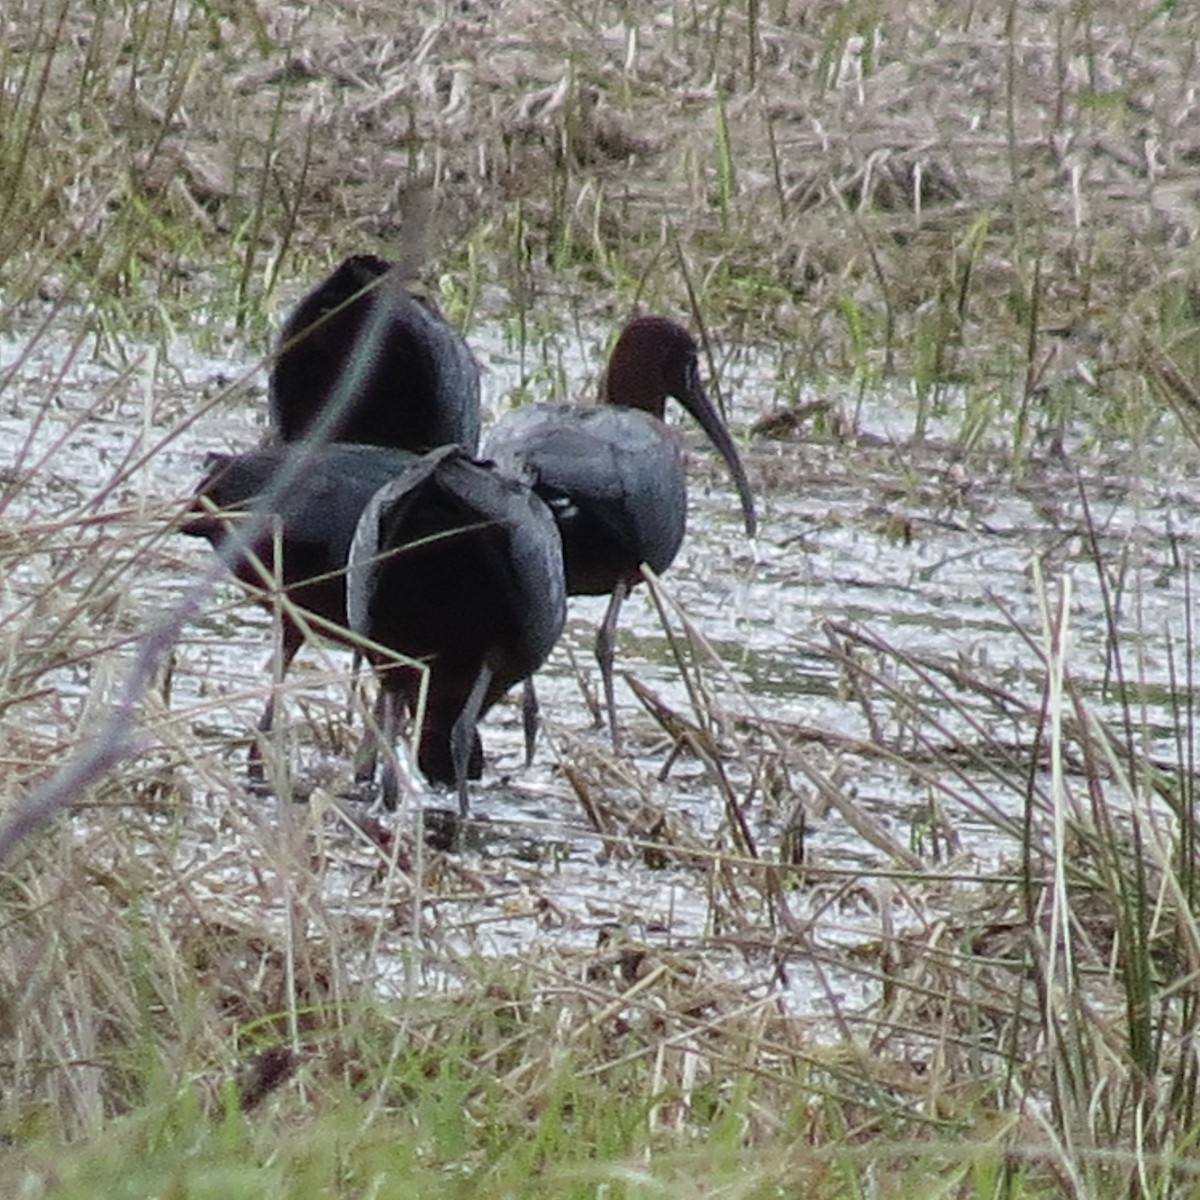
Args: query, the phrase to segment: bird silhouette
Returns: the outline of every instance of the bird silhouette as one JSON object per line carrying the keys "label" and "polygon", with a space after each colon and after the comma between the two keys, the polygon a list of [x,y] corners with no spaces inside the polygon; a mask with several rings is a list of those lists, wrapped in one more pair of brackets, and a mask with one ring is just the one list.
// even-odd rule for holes
{"label": "bird silhouette", "polygon": [[686,529],[687,500],[684,455],[678,436],[664,422],[666,399],[672,396],[694,417],[730,468],[737,489],[747,535],[754,536],[757,526],[753,497],[733,440],[701,384],[697,344],[680,324],[663,316],[641,316],[626,323],[611,351],[599,406],[531,404],[514,410],[496,424],[485,442],[485,454],[506,471],[526,478],[553,513],[561,535],[568,595],[609,594],[611,599],[596,638],[595,651],[603,682],[606,711],[614,749],[620,746],[613,681],[614,635],[620,608],[630,589],[643,578],[643,563],[659,575],[670,567],[680,549]]}
{"label": "bird silhouette", "polygon": [[306,438],[394,447],[422,452],[455,442],[474,454],[480,435],[480,381],[478,364],[460,332],[446,321],[431,300],[414,293],[396,266],[373,255],[350,256],[301,300],[284,323],[268,386],[271,426],[285,443]]}
{"label": "bird silhouette", "polygon": [[[348,637],[345,577],[350,548],[361,513],[379,488],[420,460],[408,451],[361,445],[332,444],[321,446],[270,446],[239,455],[213,454],[180,528],[184,534],[206,538],[238,579],[255,590],[260,603],[280,612],[282,631],[280,675],[284,675],[305,639],[308,625],[324,636],[343,641]],[[250,776],[255,782],[262,779],[261,750],[257,739],[250,752]],[[261,735],[271,731],[276,710],[272,695],[257,727]],[[277,606],[277,590],[287,601]]]}
{"label": "bird silhouette", "polygon": [[[376,493],[361,516],[351,549],[347,588],[349,625],[364,638],[385,698],[382,738],[387,746],[394,743],[403,710],[420,714],[417,762],[428,779],[456,786],[461,816],[469,811],[468,780],[481,772],[482,756],[477,733],[478,719],[514,684],[536,672],[553,648],[565,621],[565,585],[560,537],[550,512],[531,488],[486,463],[475,462],[458,447],[448,446],[431,453]],[[395,807],[399,787],[392,761],[383,768],[382,799],[386,807]]]}

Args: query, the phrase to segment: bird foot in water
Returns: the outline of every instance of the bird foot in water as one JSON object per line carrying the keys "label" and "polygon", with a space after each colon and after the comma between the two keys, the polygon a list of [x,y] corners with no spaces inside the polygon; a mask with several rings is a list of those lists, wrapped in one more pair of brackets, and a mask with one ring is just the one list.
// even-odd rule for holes
{"label": "bird foot in water", "polygon": [[314,784],[285,779],[282,786],[276,786],[273,781],[262,778],[248,777],[246,783],[246,792],[257,799],[277,798],[296,804],[306,804],[310,802],[315,788]]}
{"label": "bird foot in water", "polygon": [[425,844],[431,849],[442,852],[461,851],[463,833],[465,822],[457,808],[430,807],[422,810],[421,819],[423,827]]}
{"label": "bird foot in water", "polygon": [[350,786],[337,792],[337,799],[358,805],[368,805],[373,806],[378,803],[379,799],[378,789],[372,779],[362,780],[355,778]]}

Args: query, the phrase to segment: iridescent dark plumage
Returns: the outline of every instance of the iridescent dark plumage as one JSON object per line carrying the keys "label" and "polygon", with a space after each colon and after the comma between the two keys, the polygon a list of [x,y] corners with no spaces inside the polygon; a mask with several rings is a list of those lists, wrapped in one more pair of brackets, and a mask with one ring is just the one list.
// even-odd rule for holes
{"label": "iridescent dark plumage", "polygon": [[[545,505],[527,486],[498,472],[491,464],[475,462],[456,447],[443,447],[382,488],[364,510],[351,548],[347,614],[355,632],[396,654],[423,662],[428,671],[423,723],[417,738],[419,767],[431,780],[456,784],[462,814],[468,809],[467,779],[478,775],[482,764],[476,722],[506,690],[538,669],[559,637],[566,615],[561,545],[554,521]],[[402,709],[418,711],[425,672],[379,651],[368,651],[387,698],[384,739],[394,738]],[[398,787],[390,766],[384,774],[383,803],[394,806]]]}
{"label": "iridescent dark plumage", "polygon": [[700,383],[697,346],[685,329],[667,317],[638,317],[626,324],[611,353],[600,406],[534,405],[518,408],[499,422],[488,437],[484,452],[507,471],[527,477],[554,514],[562,539],[568,594],[611,594],[611,601],[596,641],[613,744],[619,745],[613,690],[613,639],[619,609],[630,588],[642,578],[642,563],[661,574],[673,563],[685,534],[687,502],[683,451],[677,439],[663,422],[667,396],[675,397],[698,422],[730,468],[737,487],[747,533],[753,537],[757,526],[753,500],[736,448]]}
{"label": "iridescent dark plumage", "polygon": [[285,322],[270,377],[269,398],[272,426],[284,442],[310,438],[404,448],[420,453],[454,442],[475,453],[480,431],[478,364],[459,331],[445,320],[432,302],[413,293],[395,267],[375,256],[359,255],[346,260],[301,300]]}
{"label": "iridescent dark plumage", "polygon": [[[188,516],[180,526],[182,533],[206,538],[236,577],[260,591],[262,604],[275,608],[273,589],[279,585],[289,603],[279,608],[282,630],[281,677],[304,642],[308,623],[323,635],[341,641],[348,627],[345,577],[350,547],[360,515],[377,489],[418,461],[411,452],[372,446],[332,444],[321,446],[273,446],[238,455],[210,454],[207,474],[198,487]],[[256,740],[249,753],[251,781],[262,781],[261,748]],[[265,735],[273,726],[275,705],[273,696],[265,707],[257,729]],[[294,619],[289,606],[295,606],[303,620]]]}

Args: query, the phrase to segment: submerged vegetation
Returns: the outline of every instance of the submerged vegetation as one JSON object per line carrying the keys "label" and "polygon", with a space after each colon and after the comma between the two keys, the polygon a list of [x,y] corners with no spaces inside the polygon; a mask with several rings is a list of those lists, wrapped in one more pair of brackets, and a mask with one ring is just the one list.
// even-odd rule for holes
{"label": "submerged vegetation", "polygon": [[[1163,1196],[1191,1194],[1200,1175],[1193,562],[1200,374],[1195,262],[1200,161],[1195,89],[1200,23],[1185,5],[724,2],[649,10],[614,4],[238,4],[13,0],[0,13],[0,738],[0,1178],[10,1196],[378,1197]],[[559,652],[547,695],[548,743],[513,808],[463,854],[445,855],[410,822],[387,826],[338,799],[353,747],[342,657],[318,646],[285,692],[299,746],[278,735],[275,803],[244,791],[244,736],[267,685],[233,659],[259,660],[270,634],[170,530],[205,449],[249,446],[260,432],[256,373],[282,309],[333,261],[363,249],[405,258],[476,338],[491,337],[492,403],[578,394],[596,337],[640,305],[689,318],[750,442],[747,463],[768,511],[758,548],[697,487],[704,551],[651,591],[654,645],[618,656],[637,704],[630,757],[615,757],[587,732],[587,628]],[[890,585],[913,599],[904,620],[952,633],[924,643],[861,600]],[[844,525],[858,573],[827,571],[831,529]],[[777,625],[789,653],[773,652],[754,628]],[[1000,572],[979,544],[1014,546]],[[990,616],[961,616],[971,586]]]}

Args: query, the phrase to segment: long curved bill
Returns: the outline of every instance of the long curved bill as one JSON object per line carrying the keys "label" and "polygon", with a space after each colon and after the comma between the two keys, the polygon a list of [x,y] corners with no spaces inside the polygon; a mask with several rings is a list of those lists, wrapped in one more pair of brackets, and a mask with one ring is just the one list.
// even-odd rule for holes
{"label": "long curved bill", "polygon": [[685,394],[678,398],[684,407],[697,421],[729,467],[739,495],[747,536],[755,537],[757,529],[757,518],[753,498],[747,478],[735,445],[726,426],[708,398],[700,379],[698,365],[695,361],[689,365]]}

